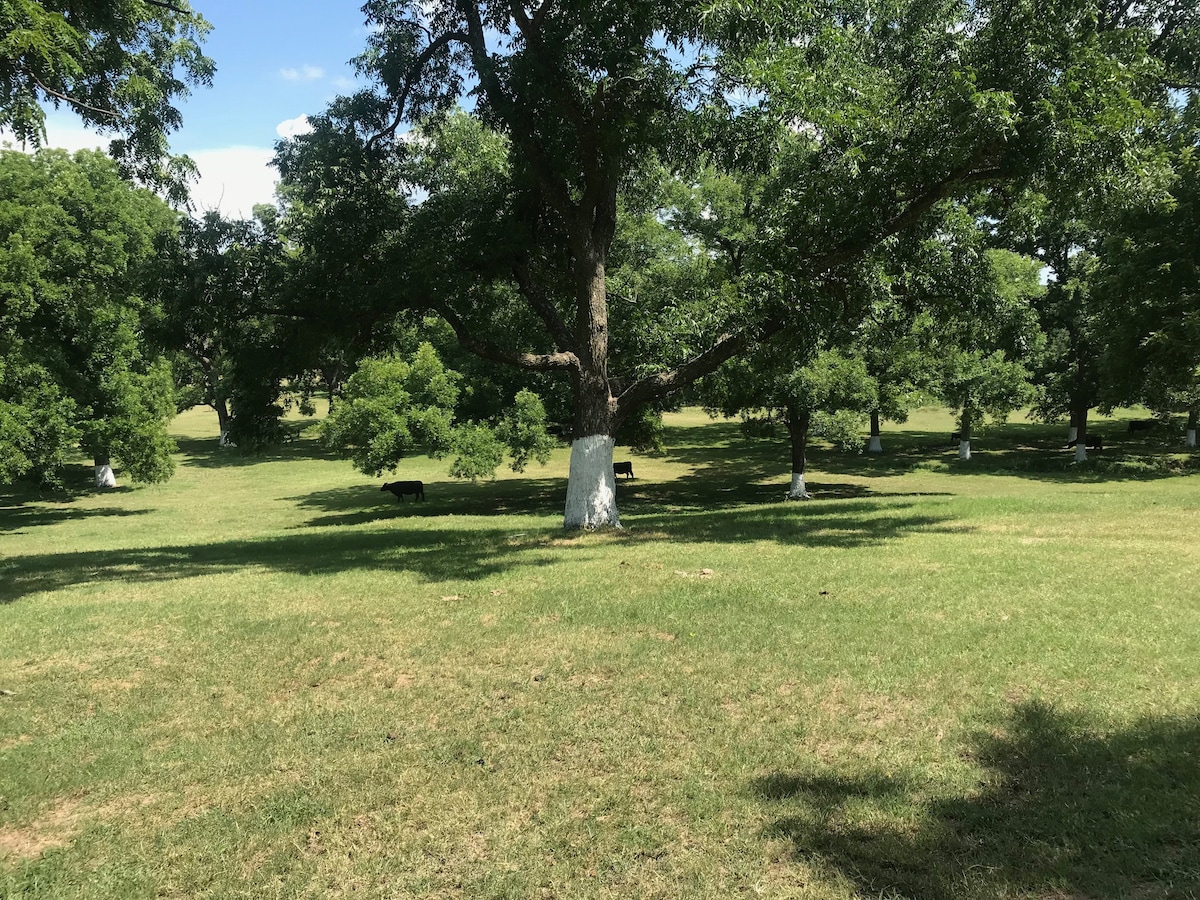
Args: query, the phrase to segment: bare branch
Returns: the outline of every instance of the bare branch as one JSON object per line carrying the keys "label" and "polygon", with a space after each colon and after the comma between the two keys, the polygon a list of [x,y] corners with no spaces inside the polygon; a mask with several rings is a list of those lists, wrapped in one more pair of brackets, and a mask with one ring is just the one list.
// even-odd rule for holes
{"label": "bare branch", "polygon": [[849,262],[867,246],[871,246],[914,225],[937,203],[953,194],[956,189],[964,186],[998,180],[1005,175],[1003,167],[992,165],[984,167],[984,161],[992,155],[992,147],[981,150],[968,162],[954,170],[923,193],[911,199],[905,207],[866,239],[858,238],[846,242],[817,259],[814,266],[817,271],[827,271]]}
{"label": "bare branch", "polygon": [[188,15],[190,11],[177,6],[163,0],[145,0],[146,4],[171,11],[181,15]]}

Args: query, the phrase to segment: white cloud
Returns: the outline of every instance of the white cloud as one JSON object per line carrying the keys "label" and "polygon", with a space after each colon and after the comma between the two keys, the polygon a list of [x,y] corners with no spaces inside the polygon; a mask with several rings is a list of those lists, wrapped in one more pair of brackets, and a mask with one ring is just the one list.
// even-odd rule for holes
{"label": "white cloud", "polygon": [[[191,201],[196,213],[218,209],[228,217],[250,217],[254,205],[262,203],[272,204],[279,173],[270,165],[275,153],[272,149],[248,146],[234,146],[224,148],[196,151],[188,154],[199,168],[199,181],[190,185]],[[61,148],[73,152],[82,149],[99,149],[107,153],[110,138],[95,134],[73,117],[53,112],[47,118],[47,147]],[[280,124],[279,130],[288,125],[300,130],[307,123],[304,115]],[[0,131],[0,145],[12,137]]]}
{"label": "white cloud", "polygon": [[279,136],[286,139],[309,133],[314,129],[305,114],[298,117],[280,122],[276,127],[276,131]]}
{"label": "white cloud", "polygon": [[[72,153],[82,149],[99,149],[107,152],[112,138],[100,135],[86,128],[77,118],[51,114],[46,119],[47,140],[44,146],[64,149]],[[9,142],[17,149],[33,150],[33,146],[19,147],[10,134],[0,131],[0,143]]]}
{"label": "white cloud", "polygon": [[280,76],[286,80],[291,81],[312,81],[320,79],[324,76],[324,69],[307,64],[299,68],[291,67],[284,68],[279,71]]}
{"label": "white cloud", "polygon": [[189,154],[200,171],[200,181],[191,188],[192,203],[198,213],[211,210],[218,210],[228,217],[249,218],[256,203],[273,204],[278,173],[270,164],[275,152],[270,149],[242,146],[200,151]]}

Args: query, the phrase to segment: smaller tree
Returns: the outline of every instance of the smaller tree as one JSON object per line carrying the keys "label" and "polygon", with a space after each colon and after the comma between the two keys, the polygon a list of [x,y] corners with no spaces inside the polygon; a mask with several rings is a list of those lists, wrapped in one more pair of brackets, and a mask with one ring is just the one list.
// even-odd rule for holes
{"label": "smaller tree", "polygon": [[430,344],[423,344],[409,362],[395,357],[372,357],[363,360],[358,369],[347,381],[341,402],[323,423],[322,434],[326,445],[348,457],[361,472],[378,476],[385,471],[394,471],[400,459],[419,446],[436,459],[443,456],[453,447],[452,432],[453,411],[458,395],[459,375],[444,367]]}
{"label": "smaller tree", "polygon": [[747,435],[771,437],[779,426],[787,430],[791,459],[791,480],[788,499],[810,499],[805,483],[807,446],[810,434],[818,434],[845,450],[860,450],[860,435],[870,410],[877,405],[877,385],[867,372],[863,360],[834,350],[818,351],[808,363],[798,365],[779,341],[767,344],[751,356],[729,362],[702,386],[708,410],[728,416],[740,415]]}
{"label": "smaller tree", "polygon": [[1029,261],[1007,251],[990,251],[978,254],[979,275],[973,281],[976,293],[969,304],[954,310],[944,310],[932,335],[932,352],[938,360],[934,390],[957,416],[959,459],[970,459],[972,435],[988,420],[1002,422],[1012,412],[1031,402],[1036,396],[1027,362],[1037,355],[1043,339],[1032,304],[1036,292],[1029,285],[1037,286],[1036,267]]}
{"label": "smaller tree", "polygon": [[419,448],[435,459],[456,452],[450,471],[451,476],[473,480],[493,476],[507,449],[513,458],[512,469],[520,473],[531,460],[546,463],[555,441],[546,432],[546,412],[539,397],[527,390],[519,391],[513,406],[500,416],[497,423],[456,423],[455,416],[462,375],[446,367],[430,343],[422,343],[408,361],[395,356],[366,358],[348,380],[340,402],[323,424],[322,433],[326,445],[352,460],[358,470],[375,476],[395,470],[401,458]]}
{"label": "smaller tree", "polygon": [[202,403],[217,412],[220,446],[229,444],[233,413],[230,403],[235,391],[234,365],[239,353],[254,345],[268,327],[262,323],[264,309],[270,306],[274,271],[282,252],[270,229],[270,207],[264,207],[262,216],[254,220],[227,220],[216,212],[207,212],[201,220],[184,219],[177,240],[171,241],[164,254],[166,262],[161,271],[163,310],[156,327],[157,339],[174,355],[175,371],[180,388],[180,407],[185,409]]}

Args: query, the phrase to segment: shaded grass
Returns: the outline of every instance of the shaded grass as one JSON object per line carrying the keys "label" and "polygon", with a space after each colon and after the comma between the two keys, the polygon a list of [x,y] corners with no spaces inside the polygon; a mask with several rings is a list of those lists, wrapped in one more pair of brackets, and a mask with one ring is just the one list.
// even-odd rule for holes
{"label": "shaded grass", "polygon": [[304,439],[257,460],[217,451],[198,415],[181,416],[181,470],[170,484],[60,503],[9,498],[0,511],[0,897],[409,897],[1196,897],[1197,713],[1200,709],[1199,489],[1192,476],[1099,478],[1072,468],[1050,479],[986,467],[995,456],[1054,438],[1055,429],[995,430],[980,440],[980,473],[966,479],[953,457],[919,450],[949,419],[931,411],[885,436],[885,459],[813,453],[813,503],[784,503],[786,458],[777,445],[745,443],[734,426],[689,413],[671,418],[667,455],[634,458],[638,480],[618,485],[625,533],[566,536],[559,530],[567,457],[560,451],[548,468],[479,485],[453,484],[431,460],[407,459],[400,475],[427,481],[427,503],[402,503]]}

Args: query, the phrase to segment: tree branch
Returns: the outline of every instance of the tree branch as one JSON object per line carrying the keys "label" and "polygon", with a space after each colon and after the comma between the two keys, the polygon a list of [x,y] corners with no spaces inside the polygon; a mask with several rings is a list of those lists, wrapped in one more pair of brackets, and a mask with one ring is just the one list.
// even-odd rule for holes
{"label": "tree branch", "polygon": [[714,371],[722,364],[740,353],[754,340],[762,340],[779,332],[785,326],[782,320],[773,319],[721,335],[710,348],[676,368],[640,379],[624,390],[617,399],[617,421],[622,420],[643,404],[663,398],[691,384],[701,377]]}
{"label": "tree branch", "polygon": [[487,360],[533,371],[568,371],[578,367],[578,357],[572,352],[567,351],[549,354],[535,354],[508,350],[490,342],[478,338],[473,335],[459,316],[447,307],[439,306],[435,309],[452,328],[460,345],[467,351]]}
{"label": "tree branch", "polygon": [[90,112],[116,119],[120,119],[120,114],[113,110],[96,107],[57,91],[44,84],[31,69],[26,66],[21,66],[23,72],[43,91],[50,96]]}
{"label": "tree branch", "polygon": [[144,0],[147,4],[174,12],[180,15],[188,15],[189,11],[174,5],[164,0]]}
{"label": "tree branch", "polygon": [[518,288],[529,304],[546,326],[552,339],[560,350],[574,352],[574,337],[545,291],[534,280],[526,263],[514,264],[513,269]]}
{"label": "tree branch", "polygon": [[367,143],[368,149],[373,149],[382,138],[393,138],[404,119],[406,106],[409,94],[431,59],[441,50],[455,42],[469,45],[468,35],[458,32],[447,32],[430,42],[422,52],[406,74],[404,84],[397,100],[397,112],[392,122],[387,128],[370,138]]}
{"label": "tree branch", "polygon": [[817,258],[814,267],[817,271],[824,272],[844,264],[855,257],[867,246],[871,246],[914,225],[935,205],[952,194],[955,188],[1000,179],[1004,174],[1003,168],[995,165],[980,168],[992,151],[990,147],[979,151],[971,160],[954,170],[924,193],[914,198],[897,214],[885,222],[883,226],[865,239],[853,239]]}

